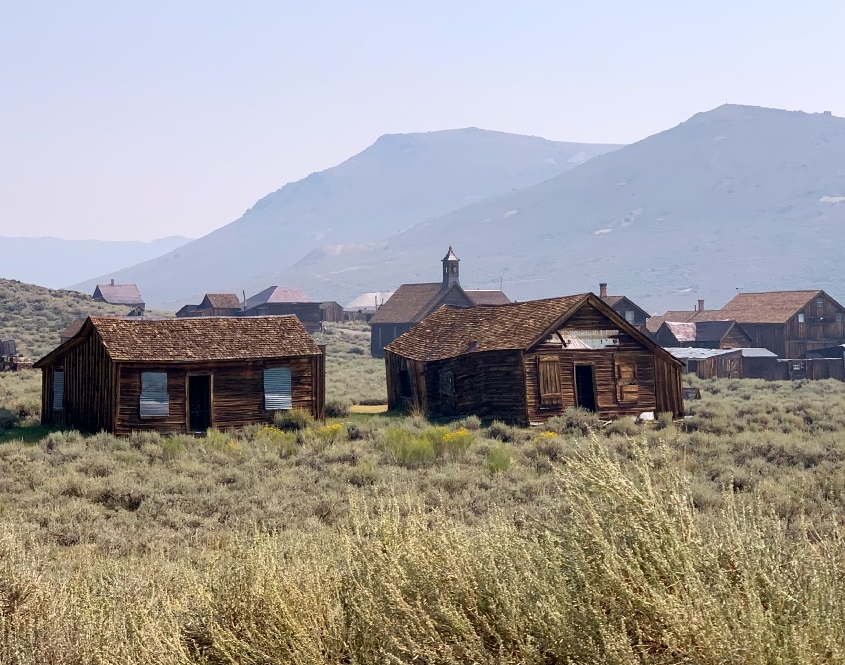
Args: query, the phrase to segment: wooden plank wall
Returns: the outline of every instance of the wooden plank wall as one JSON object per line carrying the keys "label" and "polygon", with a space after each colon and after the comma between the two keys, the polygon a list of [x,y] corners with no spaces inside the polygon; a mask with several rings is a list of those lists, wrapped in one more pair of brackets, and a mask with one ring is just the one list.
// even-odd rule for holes
{"label": "wooden plank wall", "polygon": [[[130,363],[120,364],[120,403],[116,434],[127,434],[134,430],[152,430],[164,433],[186,432],[187,428],[186,378],[188,374],[212,374],[212,425],[218,428],[241,427],[252,423],[273,422],[273,412],[264,410],[263,372],[265,367],[290,367],[292,376],[292,407],[306,409],[317,418],[324,417],[324,378],[322,389],[315,385],[315,377],[324,372],[322,357],[307,356],[295,358],[284,358],[245,362],[232,362],[176,364]],[[141,374],[145,371],[166,371],[168,375],[168,393],[170,397],[169,417],[164,418],[140,418],[139,408],[141,385]]]}
{"label": "wooden plank wall", "polygon": [[[427,411],[430,416],[439,417],[476,415],[485,419],[495,419],[507,422],[524,423],[526,419],[526,408],[521,355],[521,351],[509,350],[492,352],[472,353],[455,358],[427,363],[424,369]],[[450,372],[454,381],[454,402],[441,388],[441,378]]]}
{"label": "wooden plank wall", "polygon": [[[57,362],[42,368],[42,423],[49,426],[63,425],[84,432],[111,431],[113,427],[113,394],[111,388],[113,384],[114,367],[97,333],[93,331],[84,341],[71,349]],[[64,407],[62,411],[53,411],[53,373],[55,369],[64,369]]]}

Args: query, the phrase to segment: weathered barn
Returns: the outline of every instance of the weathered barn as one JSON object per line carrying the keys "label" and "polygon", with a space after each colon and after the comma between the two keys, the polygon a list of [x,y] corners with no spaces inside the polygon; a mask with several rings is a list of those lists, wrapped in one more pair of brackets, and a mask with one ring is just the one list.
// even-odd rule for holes
{"label": "weathered barn", "polygon": [[435,417],[470,415],[522,424],[541,422],[565,412],[568,407],[580,406],[608,418],[654,411],[682,415],[681,363],[621,317],[593,293],[504,305],[463,308],[442,307],[386,347],[385,354],[389,406],[393,409],[415,406]]}
{"label": "weathered barn", "polygon": [[111,279],[109,284],[98,284],[92,296],[93,301],[119,305],[127,305],[131,307],[145,307],[145,303],[136,284],[115,284],[114,279]]}
{"label": "weathered barn", "polygon": [[253,423],[271,422],[275,411],[296,408],[306,409],[319,419],[324,417],[325,385],[324,350],[317,346],[295,316],[243,318],[215,317],[176,319],[87,318],[78,333],[34,365],[42,369],[42,423],[49,426],[62,425],[89,432],[107,431],[122,435],[138,430],[151,430],[165,433],[205,431],[209,427],[238,427]]}
{"label": "weathered barn", "polygon": [[450,245],[446,256],[442,260],[442,281],[437,283],[402,284],[370,319],[371,333],[371,355],[376,358],[384,358],[384,348],[391,342],[414,327],[418,323],[441,306],[460,307],[471,307],[477,305],[498,305],[510,303],[510,299],[500,290],[464,290],[460,285],[459,262]]}
{"label": "weathered barn", "polygon": [[599,297],[630,324],[636,326],[641,332],[645,332],[647,324],[650,314],[636,304],[626,296],[614,295],[608,295],[607,290],[607,283],[599,283],[600,288]]}
{"label": "weathered barn", "polygon": [[653,337],[656,343],[665,348],[676,348],[681,347],[719,349],[746,348],[753,346],[753,339],[734,321],[697,321],[686,323],[665,321]]}
{"label": "weathered barn", "polygon": [[9,356],[9,357],[17,355],[17,348],[15,339],[11,337],[0,337],[0,356]]}

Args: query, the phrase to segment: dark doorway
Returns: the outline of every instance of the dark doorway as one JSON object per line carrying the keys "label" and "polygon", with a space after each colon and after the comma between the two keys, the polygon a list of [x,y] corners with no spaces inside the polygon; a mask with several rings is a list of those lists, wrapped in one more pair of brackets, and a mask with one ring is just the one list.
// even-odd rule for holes
{"label": "dark doorway", "polygon": [[575,365],[575,377],[577,401],[578,406],[584,409],[595,412],[596,410],[596,404],[594,384],[594,369],[592,365]]}
{"label": "dark doorway", "polygon": [[211,415],[211,375],[195,375],[188,377],[188,391],[189,431],[194,432],[203,432],[212,426]]}

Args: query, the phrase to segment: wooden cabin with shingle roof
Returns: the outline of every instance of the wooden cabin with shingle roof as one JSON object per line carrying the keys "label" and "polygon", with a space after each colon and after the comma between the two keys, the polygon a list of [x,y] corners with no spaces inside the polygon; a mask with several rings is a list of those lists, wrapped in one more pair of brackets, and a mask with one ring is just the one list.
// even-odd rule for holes
{"label": "wooden cabin with shingle roof", "polygon": [[370,319],[371,333],[371,355],[375,358],[384,358],[384,348],[401,335],[410,330],[418,323],[441,306],[460,307],[471,307],[477,305],[499,305],[511,303],[510,299],[500,290],[465,290],[460,286],[459,260],[450,245],[446,255],[442,260],[442,280],[438,283],[402,284]]}
{"label": "wooden cabin with shingle roof", "polygon": [[164,433],[203,432],[210,427],[224,428],[272,422],[275,411],[301,407],[320,420],[324,417],[325,389],[324,349],[316,344],[295,316],[264,317],[206,317],[175,319],[111,318],[89,317],[74,336],[35,364],[42,372],[42,424],[49,426],[65,426],[87,432],[108,431],[122,436],[138,430]]}
{"label": "wooden cabin with shingle roof", "polygon": [[95,288],[92,298],[95,302],[101,302],[118,305],[126,305],[132,307],[145,307],[145,303],[136,284],[115,284],[114,279],[110,279],[110,284],[98,284]]}
{"label": "wooden cabin with shingle roof", "polygon": [[386,347],[385,356],[389,407],[395,409],[418,407],[434,418],[473,415],[525,425],[545,421],[571,407],[581,407],[608,418],[652,412],[670,412],[679,417],[684,413],[681,386],[682,365],[593,293],[571,296],[497,306],[479,306],[457,309],[443,306]]}

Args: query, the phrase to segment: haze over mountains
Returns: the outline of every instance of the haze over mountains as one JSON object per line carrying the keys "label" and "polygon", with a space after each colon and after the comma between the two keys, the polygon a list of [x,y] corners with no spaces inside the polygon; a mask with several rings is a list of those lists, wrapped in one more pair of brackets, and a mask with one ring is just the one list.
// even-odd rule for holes
{"label": "haze over mountains", "polygon": [[[477,183],[464,166],[441,172],[454,187],[426,196],[423,187],[402,216],[389,211],[405,198],[406,176],[424,171],[404,148],[382,151],[381,142],[405,145],[402,137],[388,137],[344,164],[350,175],[326,188],[327,172],[297,184],[298,235],[338,227],[310,246],[262,214],[260,204],[241,220],[216,232],[230,239],[229,248],[253,246],[261,267],[245,270],[242,251],[211,250],[210,236],[171,253],[171,257],[201,243],[208,249],[202,259],[220,272],[218,281],[203,275],[190,283],[193,291],[213,290],[254,291],[272,283],[295,287],[315,298],[347,300],[364,291],[393,289],[402,282],[439,280],[439,260],[450,243],[462,261],[462,283],[474,288],[503,287],[512,298],[524,299],[596,290],[599,281],[608,281],[612,293],[624,293],[652,311],[689,307],[700,297],[716,307],[740,290],[823,288],[836,297],[845,295],[845,276],[839,268],[845,243],[845,119],[827,115],[725,105],[629,146],[597,156],[563,172],[549,174],[535,167],[517,184],[506,187],[503,178],[490,185],[485,198],[475,203],[466,192],[483,192],[481,185],[460,191],[467,181]],[[178,267],[178,259],[165,257],[119,273],[122,280],[138,282],[149,301],[159,302],[188,293],[181,282],[190,279],[192,267]],[[350,205],[363,181],[372,201],[386,201],[380,213]],[[357,219],[373,219],[356,237],[353,224],[324,224],[325,219],[342,220],[344,210],[356,210]],[[289,201],[284,188],[264,201]],[[429,200],[454,207],[437,214]],[[490,157],[478,154],[478,160],[464,159],[479,166],[490,162]],[[267,269],[266,255],[276,256],[278,269]],[[328,216],[326,200],[339,201]],[[351,183],[343,199],[340,182]]]}
{"label": "haze over mountains", "polygon": [[150,259],[190,242],[191,238],[173,236],[154,240],[149,242],[133,241],[70,240],[51,237],[0,237],[0,277],[52,288],[59,288],[101,273],[122,268],[129,264]]}
{"label": "haze over mountains", "polygon": [[94,283],[113,277],[120,282],[137,282],[147,302],[159,306],[176,301],[197,300],[206,291],[254,292],[271,284],[266,277],[296,263],[308,253],[324,245],[360,245],[385,239],[430,216],[446,213],[467,204],[544,181],[619,146],[554,142],[539,138],[470,128],[426,133],[382,136],[372,146],[337,166],[289,184],[256,202],[240,219],[155,260],[89,280],[75,288],[90,291]]}

